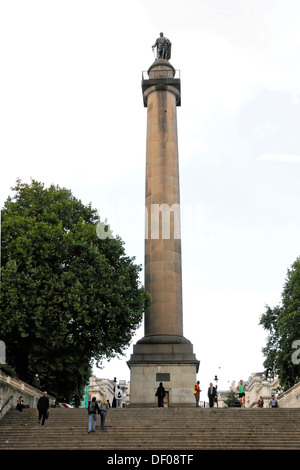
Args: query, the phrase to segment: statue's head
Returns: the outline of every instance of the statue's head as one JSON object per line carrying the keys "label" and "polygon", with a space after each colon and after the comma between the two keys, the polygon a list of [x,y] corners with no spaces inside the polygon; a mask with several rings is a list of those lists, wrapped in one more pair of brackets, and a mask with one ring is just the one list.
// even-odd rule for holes
{"label": "statue's head", "polygon": [[163,32],[160,32],[160,36],[162,37],[163,36]]}

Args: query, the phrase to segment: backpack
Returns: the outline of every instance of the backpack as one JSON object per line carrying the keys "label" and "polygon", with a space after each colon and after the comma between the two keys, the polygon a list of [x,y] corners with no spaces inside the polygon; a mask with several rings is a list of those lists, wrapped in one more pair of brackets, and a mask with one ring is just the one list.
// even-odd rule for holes
{"label": "backpack", "polygon": [[107,405],[103,404],[105,403],[100,402],[100,411],[106,411],[107,409]]}
{"label": "backpack", "polygon": [[89,406],[89,411],[92,413],[96,413],[96,402],[94,401],[90,403]]}

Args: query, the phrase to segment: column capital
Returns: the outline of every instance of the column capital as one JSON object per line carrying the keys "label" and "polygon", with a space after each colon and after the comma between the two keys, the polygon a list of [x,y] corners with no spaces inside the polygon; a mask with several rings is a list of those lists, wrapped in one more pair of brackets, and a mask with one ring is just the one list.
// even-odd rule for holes
{"label": "column capital", "polygon": [[176,71],[172,65],[168,61],[163,59],[159,59],[154,62],[149,68],[147,72],[149,78],[147,79],[142,78],[142,91],[143,95],[144,107],[147,107],[147,101],[149,94],[150,94],[156,91],[168,91],[174,93],[176,97],[176,106],[181,106],[181,83],[180,78],[174,78],[176,74]]}

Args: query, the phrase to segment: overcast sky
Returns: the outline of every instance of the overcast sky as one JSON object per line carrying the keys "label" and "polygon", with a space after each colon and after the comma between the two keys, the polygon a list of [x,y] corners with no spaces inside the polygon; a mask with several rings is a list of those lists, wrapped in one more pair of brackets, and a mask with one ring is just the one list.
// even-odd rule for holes
{"label": "overcast sky", "polygon": [[[299,257],[300,223],[299,199],[300,147],[299,131],[300,111],[300,2],[296,0],[133,0],[108,2],[99,0],[1,0],[0,5],[0,139],[1,173],[0,197],[1,208],[17,178],[29,183],[31,178],[71,189],[74,196],[98,209],[101,219],[107,218],[113,233],[124,239],[127,256],[135,256],[138,264],[144,264],[144,205],[147,109],[143,106],[141,86],[142,71],[148,69],[155,59],[151,46],[162,31],[172,42],[171,64],[181,72],[181,107],[177,108],[178,123],[181,195],[184,335],[191,341],[200,364],[198,379],[205,394],[209,382],[218,374],[220,388],[227,388],[232,381],[247,380],[251,373],[263,371],[263,357],[260,349],[265,345],[266,333],[258,323],[267,303],[272,307],[279,303],[288,268]],[[97,376],[129,380],[130,374],[126,361],[132,352],[132,344],[122,359],[112,361],[103,371],[96,370]],[[143,325],[132,342],[144,336]]]}

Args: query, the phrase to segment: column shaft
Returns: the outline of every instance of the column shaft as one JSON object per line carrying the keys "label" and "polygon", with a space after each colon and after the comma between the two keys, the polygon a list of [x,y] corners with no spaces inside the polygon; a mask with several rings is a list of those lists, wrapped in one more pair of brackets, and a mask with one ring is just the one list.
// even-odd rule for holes
{"label": "column shaft", "polygon": [[147,97],[147,136],[146,159],[146,193],[145,197],[146,207],[145,265],[145,287],[152,297],[152,306],[145,316],[145,335],[183,335],[182,300],[181,247],[180,232],[180,200],[179,177],[178,146],[176,106],[176,90],[172,91],[172,86],[167,89],[160,89],[152,91]]}

